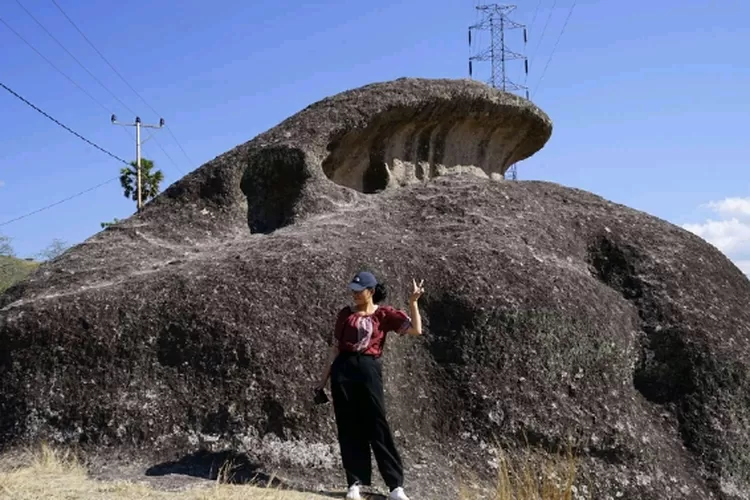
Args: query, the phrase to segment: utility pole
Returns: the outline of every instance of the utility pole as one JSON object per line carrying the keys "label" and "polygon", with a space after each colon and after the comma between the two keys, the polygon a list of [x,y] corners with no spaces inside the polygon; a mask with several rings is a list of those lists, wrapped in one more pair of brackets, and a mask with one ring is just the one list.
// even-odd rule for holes
{"label": "utility pole", "polygon": [[140,117],[136,116],[134,123],[121,123],[117,121],[116,115],[111,115],[111,123],[116,125],[127,126],[134,126],[136,129],[136,164],[137,186],[137,211],[140,212],[143,206],[142,199],[142,186],[141,163],[141,149],[142,143],[147,141],[141,141],[141,127],[159,129],[165,125],[165,120],[161,118],[158,125],[142,124]]}
{"label": "utility pole", "polygon": [[[507,74],[506,62],[513,60],[523,60],[525,75],[528,76],[528,60],[525,55],[510,50],[506,44],[506,30],[523,29],[524,51],[528,40],[526,26],[516,22],[509,18],[509,14],[517,7],[513,5],[484,4],[475,6],[480,15],[480,20],[475,24],[469,27],[469,43],[470,51],[474,48],[472,44],[472,33],[479,31],[489,31],[490,35],[489,46],[479,47],[476,53],[469,56],[469,77],[473,78],[473,61],[490,61],[490,75],[488,82],[492,87],[511,92],[524,92],[525,98],[529,100],[529,91],[527,86],[512,81]],[[509,168],[513,180],[517,179],[516,164]]]}

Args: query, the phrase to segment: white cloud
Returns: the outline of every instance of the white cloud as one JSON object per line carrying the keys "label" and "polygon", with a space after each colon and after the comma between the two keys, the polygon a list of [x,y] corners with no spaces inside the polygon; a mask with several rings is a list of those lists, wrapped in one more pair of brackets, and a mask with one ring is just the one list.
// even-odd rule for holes
{"label": "white cloud", "polygon": [[683,227],[710,242],[720,250],[728,255],[741,252],[750,252],[750,222],[745,222],[735,218],[725,220],[708,220],[704,223],[700,224],[684,224]]}
{"label": "white cloud", "polygon": [[704,223],[682,224],[683,228],[699,236],[715,246],[729,257],[746,274],[750,277],[750,197],[746,198],[733,197],[710,202],[704,206],[710,209],[721,217],[717,219],[708,219]]}
{"label": "white cloud", "polygon": [[733,216],[743,218],[750,218],[750,197],[744,198],[732,197],[734,198],[727,198],[723,200],[706,204],[707,207],[724,216]]}

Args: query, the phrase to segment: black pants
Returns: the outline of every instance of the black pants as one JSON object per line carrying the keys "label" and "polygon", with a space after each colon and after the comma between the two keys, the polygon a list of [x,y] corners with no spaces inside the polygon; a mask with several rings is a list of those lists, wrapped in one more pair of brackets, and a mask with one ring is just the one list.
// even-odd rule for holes
{"label": "black pants", "polygon": [[341,353],[333,363],[331,375],[333,403],[337,426],[340,449],[348,486],[357,483],[366,486],[371,485],[371,463],[370,446],[374,454],[378,468],[387,486],[392,489],[403,485],[403,467],[386,418],[382,378],[382,369],[380,360],[370,356],[346,353]]}

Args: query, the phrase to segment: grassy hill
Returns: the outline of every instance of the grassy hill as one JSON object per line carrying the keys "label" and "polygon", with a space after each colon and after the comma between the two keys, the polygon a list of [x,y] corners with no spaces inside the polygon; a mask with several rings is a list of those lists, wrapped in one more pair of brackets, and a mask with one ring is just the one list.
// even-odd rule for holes
{"label": "grassy hill", "polygon": [[38,262],[30,261],[4,256],[0,256],[0,295],[9,287],[15,283],[23,279],[31,273],[39,264]]}

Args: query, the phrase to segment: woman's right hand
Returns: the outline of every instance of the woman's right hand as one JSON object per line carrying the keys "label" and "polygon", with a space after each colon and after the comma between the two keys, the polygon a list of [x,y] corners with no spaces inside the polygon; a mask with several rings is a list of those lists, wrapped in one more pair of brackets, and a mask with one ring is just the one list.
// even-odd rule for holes
{"label": "woman's right hand", "polygon": [[315,389],[314,395],[313,399],[316,404],[323,404],[328,402],[329,400],[327,395],[325,392],[324,388],[320,387]]}

